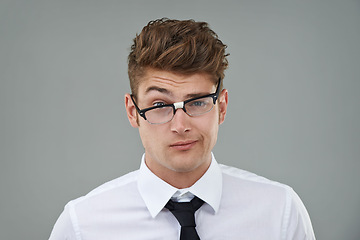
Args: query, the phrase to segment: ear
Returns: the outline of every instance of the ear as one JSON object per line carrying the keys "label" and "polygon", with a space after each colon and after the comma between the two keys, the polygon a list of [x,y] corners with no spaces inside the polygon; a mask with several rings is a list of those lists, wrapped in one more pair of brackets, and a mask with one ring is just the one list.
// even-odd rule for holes
{"label": "ear", "polygon": [[136,109],[132,100],[130,96],[130,94],[125,94],[125,106],[127,114],[128,119],[132,127],[137,128],[139,127],[138,121],[138,117]]}
{"label": "ear", "polygon": [[225,89],[223,89],[219,95],[218,101],[219,107],[219,124],[222,124],[224,122],[227,110],[228,102],[228,91]]}

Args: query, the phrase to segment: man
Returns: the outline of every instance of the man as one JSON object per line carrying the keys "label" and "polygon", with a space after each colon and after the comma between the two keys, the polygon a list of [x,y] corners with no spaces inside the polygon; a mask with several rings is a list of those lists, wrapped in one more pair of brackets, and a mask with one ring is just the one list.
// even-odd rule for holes
{"label": "man", "polygon": [[242,170],[218,164],[212,152],[217,139],[219,125],[224,122],[228,103],[228,91],[222,88],[224,72],[228,65],[224,45],[206,23],[202,22],[159,19],[148,24],[134,40],[128,60],[130,82],[132,94],[125,94],[125,106],[131,126],[138,129],[145,151],[141,163],[140,169],[100,186],[85,196],[68,203],[56,224],[50,237],[51,240],[79,239],[90,240],[107,240],[120,239],[129,240],[162,239],[166,240],[185,239],[221,240],[226,239],[275,239],[315,239],[310,220],[306,210],[300,199],[290,187],[266,179]]}

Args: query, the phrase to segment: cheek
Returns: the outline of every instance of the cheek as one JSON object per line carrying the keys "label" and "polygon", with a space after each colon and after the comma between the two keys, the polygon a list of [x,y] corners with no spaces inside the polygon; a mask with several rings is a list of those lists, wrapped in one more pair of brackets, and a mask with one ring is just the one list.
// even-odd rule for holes
{"label": "cheek", "polygon": [[198,129],[200,130],[204,137],[206,141],[212,142],[216,141],[219,124],[218,123],[218,115],[216,111],[215,113],[212,117],[208,118],[201,119],[198,123]]}
{"label": "cheek", "polygon": [[152,141],[150,140],[157,136],[153,136],[152,132],[147,129],[144,127],[144,123],[141,123],[140,127],[139,128],[139,132],[140,138],[143,144],[143,146],[145,149],[148,148]]}
{"label": "cheek", "polygon": [[163,134],[158,134],[162,132],[162,129],[154,125],[148,126],[144,125],[148,123],[141,122],[141,124],[139,128],[139,134],[144,148],[148,150],[158,148],[162,146],[162,144],[161,144],[164,138],[160,136],[163,136]]}

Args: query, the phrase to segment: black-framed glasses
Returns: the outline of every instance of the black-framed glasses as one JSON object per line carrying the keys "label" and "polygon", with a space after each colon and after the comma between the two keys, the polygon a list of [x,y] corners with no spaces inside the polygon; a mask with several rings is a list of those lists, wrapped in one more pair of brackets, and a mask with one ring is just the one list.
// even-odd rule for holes
{"label": "black-framed glasses", "polygon": [[215,93],[210,94],[193,98],[180,102],[169,104],[165,104],[161,103],[158,105],[140,110],[135,101],[133,95],[130,96],[138,113],[142,117],[147,121],[152,124],[161,124],[166,123],[172,120],[175,114],[177,109],[181,109],[188,115],[192,117],[195,116],[199,116],[204,114],[212,110],[217,100],[219,95],[221,82],[221,78],[219,78],[218,84]]}

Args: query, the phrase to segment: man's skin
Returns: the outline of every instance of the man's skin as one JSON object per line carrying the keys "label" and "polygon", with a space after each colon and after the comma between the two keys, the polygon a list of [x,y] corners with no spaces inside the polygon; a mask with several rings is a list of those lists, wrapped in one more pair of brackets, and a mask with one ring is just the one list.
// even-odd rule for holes
{"label": "man's skin", "polygon": [[[210,165],[211,161],[211,152],[216,143],[219,126],[224,122],[228,103],[228,91],[224,88],[220,94],[217,102],[212,110],[204,115],[193,117],[188,116],[182,109],[177,109],[174,118],[169,122],[162,124],[151,124],[142,118],[138,116],[137,112],[129,94],[125,94],[125,105],[129,121],[132,127],[138,128],[139,132],[145,151],[145,162],[148,167],[153,173],[166,182],[175,187],[180,189],[192,186],[206,171]],[[216,89],[216,85],[214,85],[213,77],[206,73],[199,73],[188,75],[184,75],[171,72],[148,68],[143,76],[139,85],[137,98],[136,102],[140,109],[146,108],[162,102],[169,104],[176,102],[180,102],[194,97],[214,93]]]}

